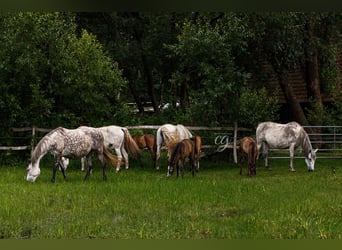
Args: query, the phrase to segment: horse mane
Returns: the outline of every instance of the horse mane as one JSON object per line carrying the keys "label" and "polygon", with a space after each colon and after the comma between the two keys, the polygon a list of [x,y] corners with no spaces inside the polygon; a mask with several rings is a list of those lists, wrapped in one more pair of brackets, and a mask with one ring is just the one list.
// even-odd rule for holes
{"label": "horse mane", "polygon": [[307,156],[308,156],[309,152],[312,150],[312,146],[310,140],[310,139],[307,133],[304,129],[305,128],[301,128],[300,134],[299,137],[301,146],[304,151],[304,155]]}
{"label": "horse mane", "polygon": [[172,151],[170,159],[170,165],[173,165],[173,163],[176,159],[175,160],[176,156],[178,156],[180,148],[181,148],[182,144],[182,142],[179,142],[179,144],[178,142]]}
{"label": "horse mane", "polygon": [[62,127],[55,128],[57,129],[52,130],[42,138],[36,146],[31,156],[31,162],[36,162],[42,155],[43,154],[47,152],[48,148],[50,145],[50,139],[52,134],[59,132],[59,133],[63,133],[64,131]]}

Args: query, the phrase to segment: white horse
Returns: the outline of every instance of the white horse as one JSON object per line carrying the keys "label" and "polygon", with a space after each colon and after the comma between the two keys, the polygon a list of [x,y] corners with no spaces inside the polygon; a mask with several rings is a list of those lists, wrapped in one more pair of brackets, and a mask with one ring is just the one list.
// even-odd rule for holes
{"label": "white horse", "polygon": [[307,165],[308,171],[314,171],[314,167],[316,158],[317,149],[313,150],[309,137],[303,127],[296,122],[291,122],[286,124],[282,124],[271,122],[264,122],[259,124],[256,130],[256,134],[257,146],[260,153],[261,146],[263,150],[262,152],[265,160],[265,166],[268,167],[268,148],[275,148],[280,149],[289,148],[290,154],[290,170],[295,171],[293,165],[294,151],[297,147],[301,146],[304,152],[305,160]]}
{"label": "white horse", "polygon": [[193,136],[192,135],[190,131],[184,126],[180,124],[176,125],[169,124],[165,124],[161,126],[157,129],[156,136],[156,156],[155,167],[158,171],[159,169],[159,164],[160,152],[162,145],[165,145],[168,150],[168,162],[169,162],[172,151],[172,150],[176,144],[184,139],[188,139]]}
{"label": "white horse", "polygon": [[[42,138],[33,151],[30,162],[27,168],[27,181],[34,182],[40,174],[39,164],[42,157],[49,152],[54,156],[53,173],[51,181],[55,182],[56,169],[63,164],[62,157],[69,158],[75,158],[87,157],[88,169],[85,179],[87,179],[92,169],[92,166],[90,152],[94,151],[97,153],[98,157],[101,162],[103,170],[103,179],[106,180],[106,167],[104,159],[105,157],[112,165],[116,165],[116,158],[109,152],[104,144],[104,139],[102,133],[90,127],[84,127],[72,130],[60,127],[59,127],[51,131]],[[64,168],[61,168],[64,179],[66,179]]]}
{"label": "white horse", "polygon": [[[141,156],[139,147],[133,139],[127,128],[118,126],[110,125],[112,126],[107,126],[96,128],[97,130],[101,132],[104,138],[104,143],[106,147],[115,151],[117,158],[116,172],[119,172],[121,165],[123,159],[125,163],[125,168],[128,169],[129,167],[129,159],[128,154],[126,150],[134,156],[140,159]],[[81,167],[82,171],[84,171],[85,160],[82,157],[81,162]],[[63,167],[65,171],[69,162],[65,158]]]}

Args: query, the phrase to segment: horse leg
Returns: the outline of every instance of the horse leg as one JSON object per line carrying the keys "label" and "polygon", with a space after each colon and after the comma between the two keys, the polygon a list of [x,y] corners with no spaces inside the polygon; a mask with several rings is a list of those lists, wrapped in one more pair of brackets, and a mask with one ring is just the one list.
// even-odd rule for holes
{"label": "horse leg", "polygon": [[129,169],[129,157],[127,152],[124,148],[123,146],[121,150],[121,151],[123,159],[124,159],[125,165],[125,169]]}
{"label": "horse leg", "polygon": [[155,152],[153,148],[153,146],[148,146],[149,151],[153,162],[153,167],[155,165],[156,157]]}
{"label": "horse leg", "polygon": [[58,164],[60,167],[61,171],[63,175],[64,180],[66,180],[66,172],[64,167],[62,163],[63,162],[59,162],[59,164]]}
{"label": "horse leg", "polygon": [[191,159],[190,161],[190,165],[193,178],[194,177],[196,165],[196,161]]}
{"label": "horse leg", "polygon": [[155,168],[158,172],[160,168],[159,167],[159,163],[160,155],[161,143],[160,145],[158,144],[157,143],[155,154],[154,168]]}
{"label": "horse leg", "polygon": [[81,171],[84,171],[85,169],[85,162],[86,158],[84,157],[82,157],[81,160]]}
{"label": "horse leg", "polygon": [[106,169],[106,161],[105,161],[103,153],[101,154],[100,152],[98,155],[98,159],[100,160],[102,167],[103,176],[103,180],[105,181],[107,180]]}
{"label": "horse leg", "polygon": [[58,168],[59,164],[59,162],[57,158],[54,158],[53,168],[53,172],[51,180],[52,183],[56,182],[55,181],[56,172]]}
{"label": "horse leg", "polygon": [[256,164],[253,164],[253,170],[252,168],[253,172],[253,175],[256,176]]}
{"label": "horse leg", "polygon": [[121,167],[122,160],[122,156],[120,148],[117,148],[116,146],[115,150],[116,156],[117,154],[117,159],[116,172],[119,172]]}
{"label": "horse leg", "polygon": [[269,170],[270,170],[270,168],[268,162],[268,151],[269,149],[267,144],[265,143],[263,143],[263,155],[265,162],[265,168]]}
{"label": "horse leg", "polygon": [[179,176],[179,162],[178,160],[176,164],[177,174],[177,179]]}
{"label": "horse leg", "polygon": [[248,175],[249,177],[252,176],[252,167],[251,163],[248,163]]}
{"label": "horse leg", "polygon": [[88,180],[91,172],[92,170],[92,165],[91,156],[87,156],[86,158],[88,167],[87,170],[84,180]]}
{"label": "horse leg", "polygon": [[295,170],[293,166],[294,152],[294,146],[296,145],[292,144],[291,144],[289,148],[290,154],[290,165],[289,167],[291,172],[295,172]]}
{"label": "horse leg", "polygon": [[181,171],[182,179],[184,177],[185,169],[185,158],[181,160],[181,164],[182,162],[181,167]]}

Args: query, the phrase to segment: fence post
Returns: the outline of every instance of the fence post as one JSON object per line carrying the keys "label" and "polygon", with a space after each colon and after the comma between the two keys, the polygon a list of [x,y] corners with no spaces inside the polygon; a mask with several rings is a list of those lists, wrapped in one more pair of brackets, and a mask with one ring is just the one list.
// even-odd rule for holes
{"label": "fence post", "polygon": [[234,131],[233,150],[234,163],[237,163],[237,122],[234,122]]}
{"label": "fence post", "polygon": [[31,155],[32,155],[34,148],[35,134],[35,127],[32,127],[32,132],[31,147]]}

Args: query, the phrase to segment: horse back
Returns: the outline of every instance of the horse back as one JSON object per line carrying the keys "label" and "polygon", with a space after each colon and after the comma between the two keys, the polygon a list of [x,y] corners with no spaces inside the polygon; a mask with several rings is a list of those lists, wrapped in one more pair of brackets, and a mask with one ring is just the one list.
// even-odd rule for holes
{"label": "horse back", "polygon": [[181,159],[184,159],[188,157],[192,159],[193,161],[195,153],[194,152],[194,142],[190,139],[184,139],[176,144],[172,152],[170,160],[171,163],[175,163],[177,161]]}
{"label": "horse back", "polygon": [[256,146],[256,141],[251,137],[246,137],[248,136],[244,137],[240,140],[240,151],[247,153],[248,153],[250,146],[251,145],[255,144]]}
{"label": "horse back", "polygon": [[264,142],[268,144],[272,148],[285,148],[294,143],[298,145],[298,139],[300,135],[303,128],[296,122],[292,122],[285,124],[276,123],[272,122],[264,122],[259,124],[256,130],[256,134],[257,144],[260,145]]}
{"label": "horse back", "polygon": [[151,146],[153,147],[155,143],[156,139],[154,135],[152,134],[144,134],[144,136],[145,142],[147,146]]}

